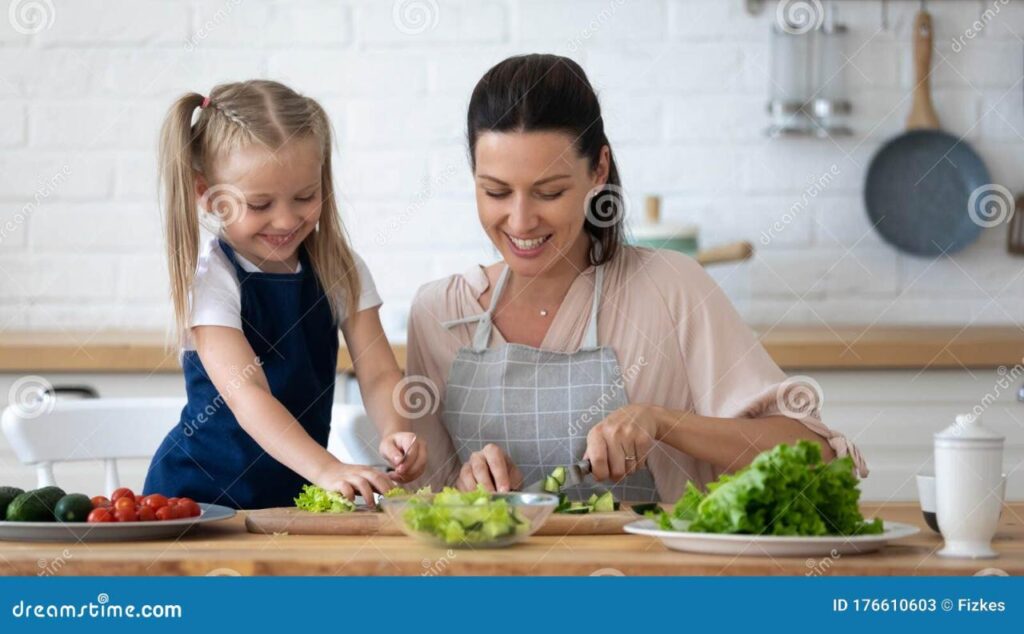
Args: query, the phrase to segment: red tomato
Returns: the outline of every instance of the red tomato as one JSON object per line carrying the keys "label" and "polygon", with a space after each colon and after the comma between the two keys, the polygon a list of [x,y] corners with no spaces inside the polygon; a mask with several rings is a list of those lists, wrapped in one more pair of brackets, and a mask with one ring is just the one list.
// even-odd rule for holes
{"label": "red tomato", "polygon": [[177,504],[180,499],[181,498],[175,497],[170,497],[172,498],[168,498],[168,505],[173,505]]}
{"label": "red tomato", "polygon": [[93,509],[87,517],[87,522],[92,523],[111,522],[116,521],[109,508],[105,507],[99,507]]}
{"label": "red tomato", "polygon": [[115,512],[119,510],[128,510],[135,511],[136,507],[135,499],[124,496],[114,499],[113,506]]}
{"label": "red tomato", "polygon": [[196,502],[190,500],[186,502],[180,502],[175,506],[187,513],[184,517],[195,517],[201,515],[201,509]]}
{"label": "red tomato", "polygon": [[172,519],[184,519],[189,517],[189,512],[188,508],[180,504],[170,505],[171,511]]}
{"label": "red tomato", "polygon": [[165,506],[155,511],[156,519],[160,521],[175,519],[174,514],[174,507],[170,506]]}
{"label": "red tomato", "polygon": [[138,521],[139,517],[133,506],[132,508],[115,508],[114,514],[118,522],[133,522]]}
{"label": "red tomato", "polygon": [[168,505],[168,498],[160,494],[152,494],[144,498],[144,505],[155,510]]}
{"label": "red tomato", "polygon": [[179,497],[181,498],[177,498],[177,504],[192,503],[195,501],[188,497]]}
{"label": "red tomato", "polygon": [[93,496],[91,500],[93,508],[110,507],[112,502],[105,496]]}
{"label": "red tomato", "polygon": [[151,507],[145,506],[141,506],[137,514],[139,521],[156,521],[157,518],[156,513]]}
{"label": "red tomato", "polygon": [[112,502],[116,502],[119,498],[126,497],[131,498],[134,503],[135,496],[131,489],[126,487],[122,487],[115,490],[112,494],[110,498]]}

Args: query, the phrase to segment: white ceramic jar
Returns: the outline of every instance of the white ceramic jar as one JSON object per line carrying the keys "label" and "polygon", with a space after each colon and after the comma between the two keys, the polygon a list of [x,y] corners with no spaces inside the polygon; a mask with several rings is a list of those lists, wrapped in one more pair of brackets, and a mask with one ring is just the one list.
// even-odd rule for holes
{"label": "white ceramic jar", "polygon": [[939,528],[945,540],[945,546],[938,554],[942,556],[968,558],[988,558],[998,556],[991,546],[1001,509],[1004,489],[1002,471],[1004,437],[982,425],[980,417],[962,413],[956,417],[956,423],[934,436],[936,511]]}

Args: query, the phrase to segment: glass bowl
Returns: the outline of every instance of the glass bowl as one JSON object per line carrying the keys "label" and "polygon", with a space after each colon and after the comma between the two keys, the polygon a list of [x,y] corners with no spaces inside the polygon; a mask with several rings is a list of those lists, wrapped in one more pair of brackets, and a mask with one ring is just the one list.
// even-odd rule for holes
{"label": "glass bowl", "polygon": [[506,546],[523,541],[540,528],[557,506],[558,498],[553,494],[517,492],[484,494],[476,491],[477,498],[473,503],[451,500],[454,496],[450,491],[437,494],[420,494],[383,498],[381,502],[384,512],[406,535],[432,545],[447,548],[493,548]]}

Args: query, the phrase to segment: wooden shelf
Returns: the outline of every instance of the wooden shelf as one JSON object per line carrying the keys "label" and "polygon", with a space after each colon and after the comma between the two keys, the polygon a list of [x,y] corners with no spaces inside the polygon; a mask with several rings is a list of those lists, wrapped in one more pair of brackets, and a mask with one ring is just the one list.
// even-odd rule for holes
{"label": "wooden shelf", "polygon": [[[835,328],[783,327],[759,329],[761,340],[769,354],[783,369],[973,368],[1017,365],[1024,359],[1024,329],[1011,326],[951,327],[876,326],[872,327],[843,326]],[[176,354],[162,334],[154,332],[104,331],[95,333],[11,331],[0,334],[0,372],[18,373],[63,372],[113,372],[180,373]],[[351,371],[351,359],[344,346],[339,353],[338,371]],[[406,347],[395,343],[394,349],[400,365],[405,365]]]}

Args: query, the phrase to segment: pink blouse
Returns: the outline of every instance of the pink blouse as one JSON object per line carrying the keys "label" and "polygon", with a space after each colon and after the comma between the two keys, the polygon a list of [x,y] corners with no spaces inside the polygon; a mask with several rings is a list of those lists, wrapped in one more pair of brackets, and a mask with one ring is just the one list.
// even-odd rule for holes
{"label": "pink blouse", "polygon": [[[711,417],[754,418],[781,414],[779,399],[787,375],[776,365],[715,282],[693,258],[674,252],[626,246],[605,268],[604,286],[598,319],[599,343],[615,349],[630,402],[651,404]],[[431,485],[435,488],[455,482],[461,466],[452,442],[441,420],[448,371],[459,348],[470,345],[474,323],[445,328],[441,322],[485,312],[478,300],[490,285],[483,267],[475,266],[464,273],[428,283],[418,291],[411,308],[408,337],[407,376],[423,376],[437,386],[439,401],[436,411],[414,421],[413,428],[429,445],[428,469],[415,486]],[[594,267],[589,267],[576,278],[554,317],[541,348],[559,351],[574,351],[581,345],[593,296]],[[662,501],[676,501],[689,479],[702,486],[716,479],[722,470],[659,442],[647,460]],[[866,463],[854,445],[819,419],[814,393],[810,390],[812,406],[799,408],[802,423],[827,440],[838,456],[851,455],[862,478],[867,475]],[[494,328],[491,346],[505,343],[501,333]]]}

